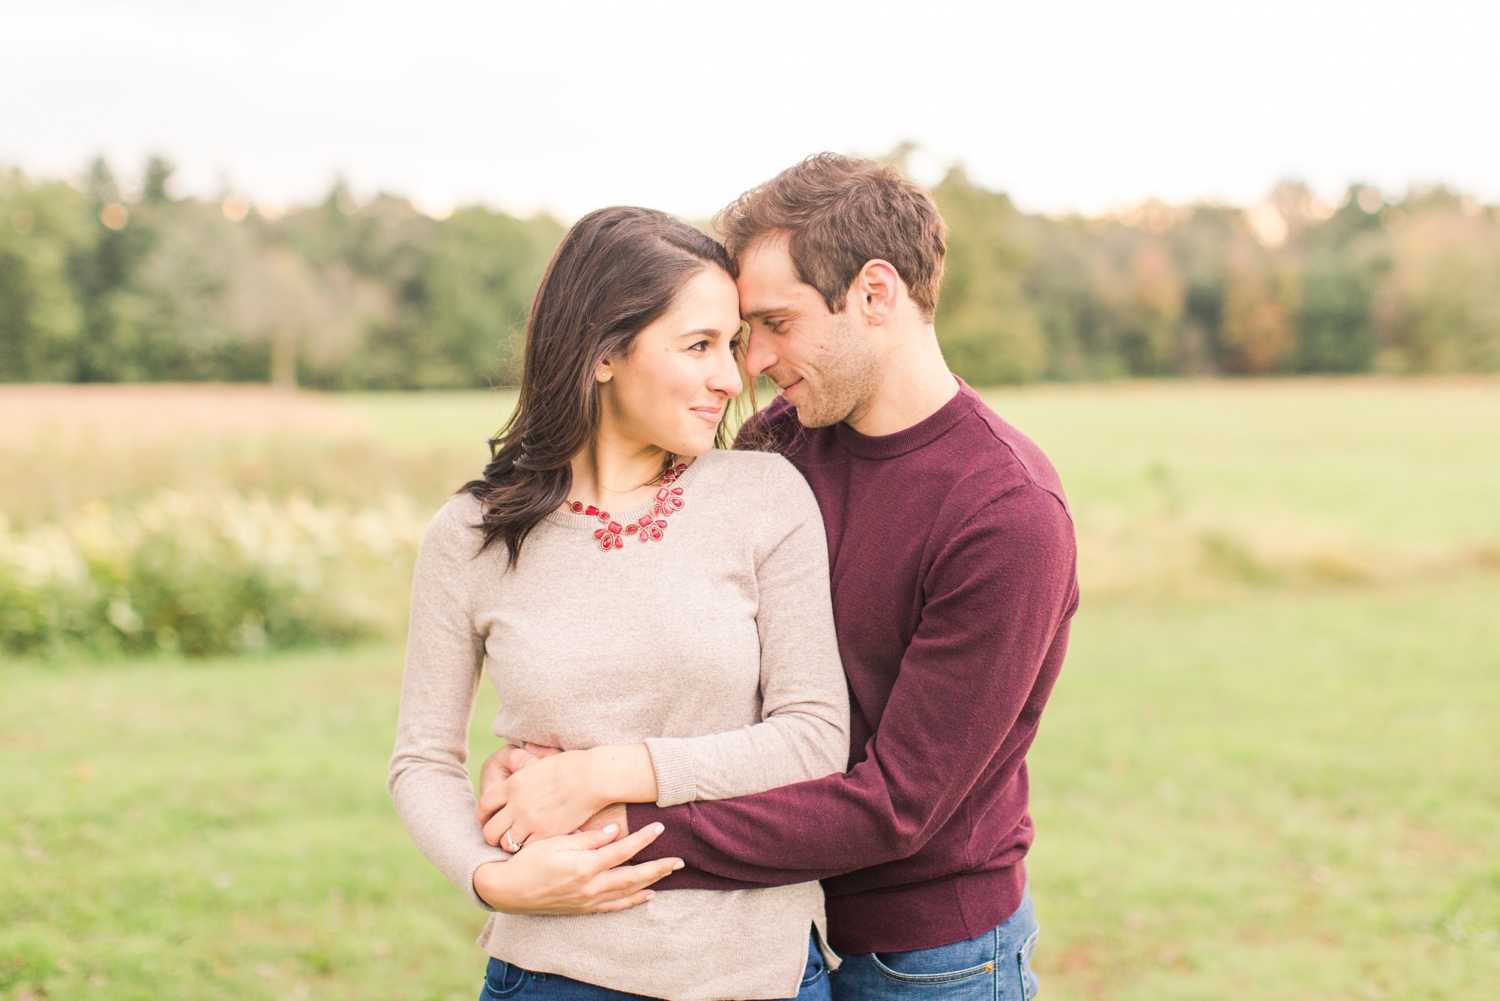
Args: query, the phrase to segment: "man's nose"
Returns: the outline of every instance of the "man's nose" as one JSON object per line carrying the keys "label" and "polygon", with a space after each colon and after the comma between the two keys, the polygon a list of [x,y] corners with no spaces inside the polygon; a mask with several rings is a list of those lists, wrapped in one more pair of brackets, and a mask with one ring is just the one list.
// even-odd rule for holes
{"label": "man's nose", "polygon": [[769,342],[769,338],[764,332],[758,333],[752,330],[748,335],[745,359],[745,369],[752,378],[758,378],[779,361]]}

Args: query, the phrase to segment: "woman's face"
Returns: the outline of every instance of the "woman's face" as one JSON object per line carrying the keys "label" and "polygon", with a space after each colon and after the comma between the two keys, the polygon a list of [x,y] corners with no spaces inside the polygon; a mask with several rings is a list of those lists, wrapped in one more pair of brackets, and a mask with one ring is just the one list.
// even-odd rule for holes
{"label": "woman's face", "polygon": [[681,289],[664,315],[638,333],[626,355],[608,358],[595,373],[600,381],[606,433],[644,447],[653,446],[680,456],[695,456],[711,450],[728,402],[742,391],[743,384],[735,358],[741,331],[737,287],[727,273],[709,264]]}

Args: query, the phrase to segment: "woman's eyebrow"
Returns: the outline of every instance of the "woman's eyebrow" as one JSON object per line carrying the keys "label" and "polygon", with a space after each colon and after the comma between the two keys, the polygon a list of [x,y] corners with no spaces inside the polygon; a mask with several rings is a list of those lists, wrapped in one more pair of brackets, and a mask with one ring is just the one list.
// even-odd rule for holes
{"label": "woman's eyebrow", "polygon": [[714,328],[702,328],[683,332],[679,337],[684,338],[709,336],[715,338],[719,338],[724,336],[722,332]]}

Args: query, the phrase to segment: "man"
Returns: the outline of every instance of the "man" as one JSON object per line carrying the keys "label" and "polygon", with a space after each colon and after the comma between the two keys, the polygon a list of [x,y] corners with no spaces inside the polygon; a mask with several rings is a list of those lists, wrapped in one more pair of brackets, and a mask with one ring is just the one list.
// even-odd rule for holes
{"label": "man", "polygon": [[[590,827],[612,821],[631,832],[659,822],[665,830],[637,859],[682,858],[688,866],[655,887],[733,889],[823,880],[830,944],[844,959],[832,982],[835,998],[969,996],[1030,998],[1037,986],[1028,961],[1037,934],[1022,861],[1032,841],[1025,756],[1061,664],[1078,596],[1074,533],[1059,478],[1039,448],[997,416],[947,369],[936,339],[934,315],[944,263],[946,227],[928,194],[886,165],[826,153],[808,159],[741,197],[718,220],[736,262],[742,314],[750,326],[746,369],[777,382],[782,397],[746,426],[738,445],[780,450],[807,478],[819,502],[828,536],[834,613],[853,709],[849,771],[739,799],[681,805],[612,807]],[[521,760],[499,757],[492,778]]]}

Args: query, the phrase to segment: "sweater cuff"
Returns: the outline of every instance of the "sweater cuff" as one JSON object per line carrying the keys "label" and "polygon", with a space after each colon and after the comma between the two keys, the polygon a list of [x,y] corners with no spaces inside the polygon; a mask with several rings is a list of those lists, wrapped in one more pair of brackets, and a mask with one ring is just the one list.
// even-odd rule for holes
{"label": "sweater cuff", "polygon": [[484,844],[481,848],[475,849],[465,862],[464,869],[468,875],[460,884],[460,888],[466,891],[472,902],[482,910],[491,913],[496,910],[481,898],[474,887],[474,875],[479,867],[490,862],[507,861],[512,855],[499,848]]}
{"label": "sweater cuff", "polygon": [[656,804],[662,808],[692,801],[696,798],[696,780],[691,750],[688,742],[680,738],[648,738],[644,741],[651,757],[658,787],[658,797]]}

